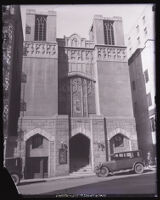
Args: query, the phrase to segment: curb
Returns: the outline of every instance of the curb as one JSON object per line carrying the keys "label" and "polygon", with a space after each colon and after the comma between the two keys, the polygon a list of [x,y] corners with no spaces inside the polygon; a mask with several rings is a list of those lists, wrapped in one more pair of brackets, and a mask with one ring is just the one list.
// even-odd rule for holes
{"label": "curb", "polygon": [[96,174],[87,174],[85,175],[76,175],[70,176],[72,175],[66,176],[60,176],[51,178],[47,178],[35,179],[28,179],[22,180],[21,179],[20,184],[23,183],[21,184],[26,183],[32,183],[41,182],[45,182],[57,180],[72,179],[83,178],[92,176],[96,176]]}

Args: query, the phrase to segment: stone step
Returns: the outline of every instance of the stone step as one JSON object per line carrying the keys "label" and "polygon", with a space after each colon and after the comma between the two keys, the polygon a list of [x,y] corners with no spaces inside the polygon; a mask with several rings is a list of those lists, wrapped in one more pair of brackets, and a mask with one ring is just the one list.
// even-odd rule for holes
{"label": "stone step", "polygon": [[87,171],[89,172],[74,172],[70,173],[70,176],[74,176],[85,175],[95,175],[95,173],[91,171]]}
{"label": "stone step", "polygon": [[78,169],[80,170],[78,170],[74,172],[79,172],[92,171],[92,167],[90,166],[85,166],[85,167]]}

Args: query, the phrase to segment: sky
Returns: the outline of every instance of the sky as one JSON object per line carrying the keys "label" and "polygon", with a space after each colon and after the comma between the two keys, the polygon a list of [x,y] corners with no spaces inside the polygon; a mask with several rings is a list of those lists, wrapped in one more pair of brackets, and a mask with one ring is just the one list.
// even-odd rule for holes
{"label": "sky", "polygon": [[[22,5],[21,8],[22,22],[23,26],[23,30],[25,30],[26,13],[26,9],[34,9],[37,11],[49,11],[53,10],[56,11],[57,15],[57,38],[63,38],[65,34],[67,37],[74,33],[78,34],[82,37],[89,39],[89,30],[92,24],[93,19],[94,15],[101,15],[104,17],[109,17],[118,16],[122,17],[123,23],[123,25],[125,40],[127,35],[136,22],[136,20],[143,11],[147,6],[152,6],[152,4],[94,4],[86,5],[88,4],[74,5],[62,5],[51,4],[49,5]],[[25,39],[25,34],[24,37]]]}

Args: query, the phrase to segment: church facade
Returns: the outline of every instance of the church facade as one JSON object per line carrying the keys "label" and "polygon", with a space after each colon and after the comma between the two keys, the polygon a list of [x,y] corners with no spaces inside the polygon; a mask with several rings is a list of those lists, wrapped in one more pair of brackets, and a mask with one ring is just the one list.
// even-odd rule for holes
{"label": "church facade", "polygon": [[38,13],[34,10],[27,10],[26,17],[26,34],[24,46],[21,92],[21,110],[18,124],[19,130],[19,140],[18,151],[23,161],[23,166],[24,178],[41,178],[66,175],[86,167],[93,173],[96,165],[107,160],[111,160],[111,155],[116,152],[134,150],[138,150],[137,136],[132,103],[130,82],[128,65],[122,25],[122,20],[120,17],[106,18],[100,15],[95,15],[89,34],[89,40],[81,37],[77,34],[73,34],[69,37],[59,38],[56,37],[56,14],[53,10],[46,13]]}

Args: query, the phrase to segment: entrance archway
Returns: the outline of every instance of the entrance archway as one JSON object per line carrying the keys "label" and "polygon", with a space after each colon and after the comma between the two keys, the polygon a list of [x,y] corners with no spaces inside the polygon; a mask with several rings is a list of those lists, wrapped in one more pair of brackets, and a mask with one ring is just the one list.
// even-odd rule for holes
{"label": "entrance archway", "polygon": [[48,176],[48,156],[49,158],[48,143],[49,141],[43,136],[39,134],[35,134],[26,141],[26,160],[25,173],[25,177],[26,179],[39,178],[47,178]]}
{"label": "entrance archway", "polygon": [[80,133],[71,138],[69,143],[70,159],[70,172],[79,170],[81,168],[89,164],[90,162],[90,142],[89,138],[84,135]]}

